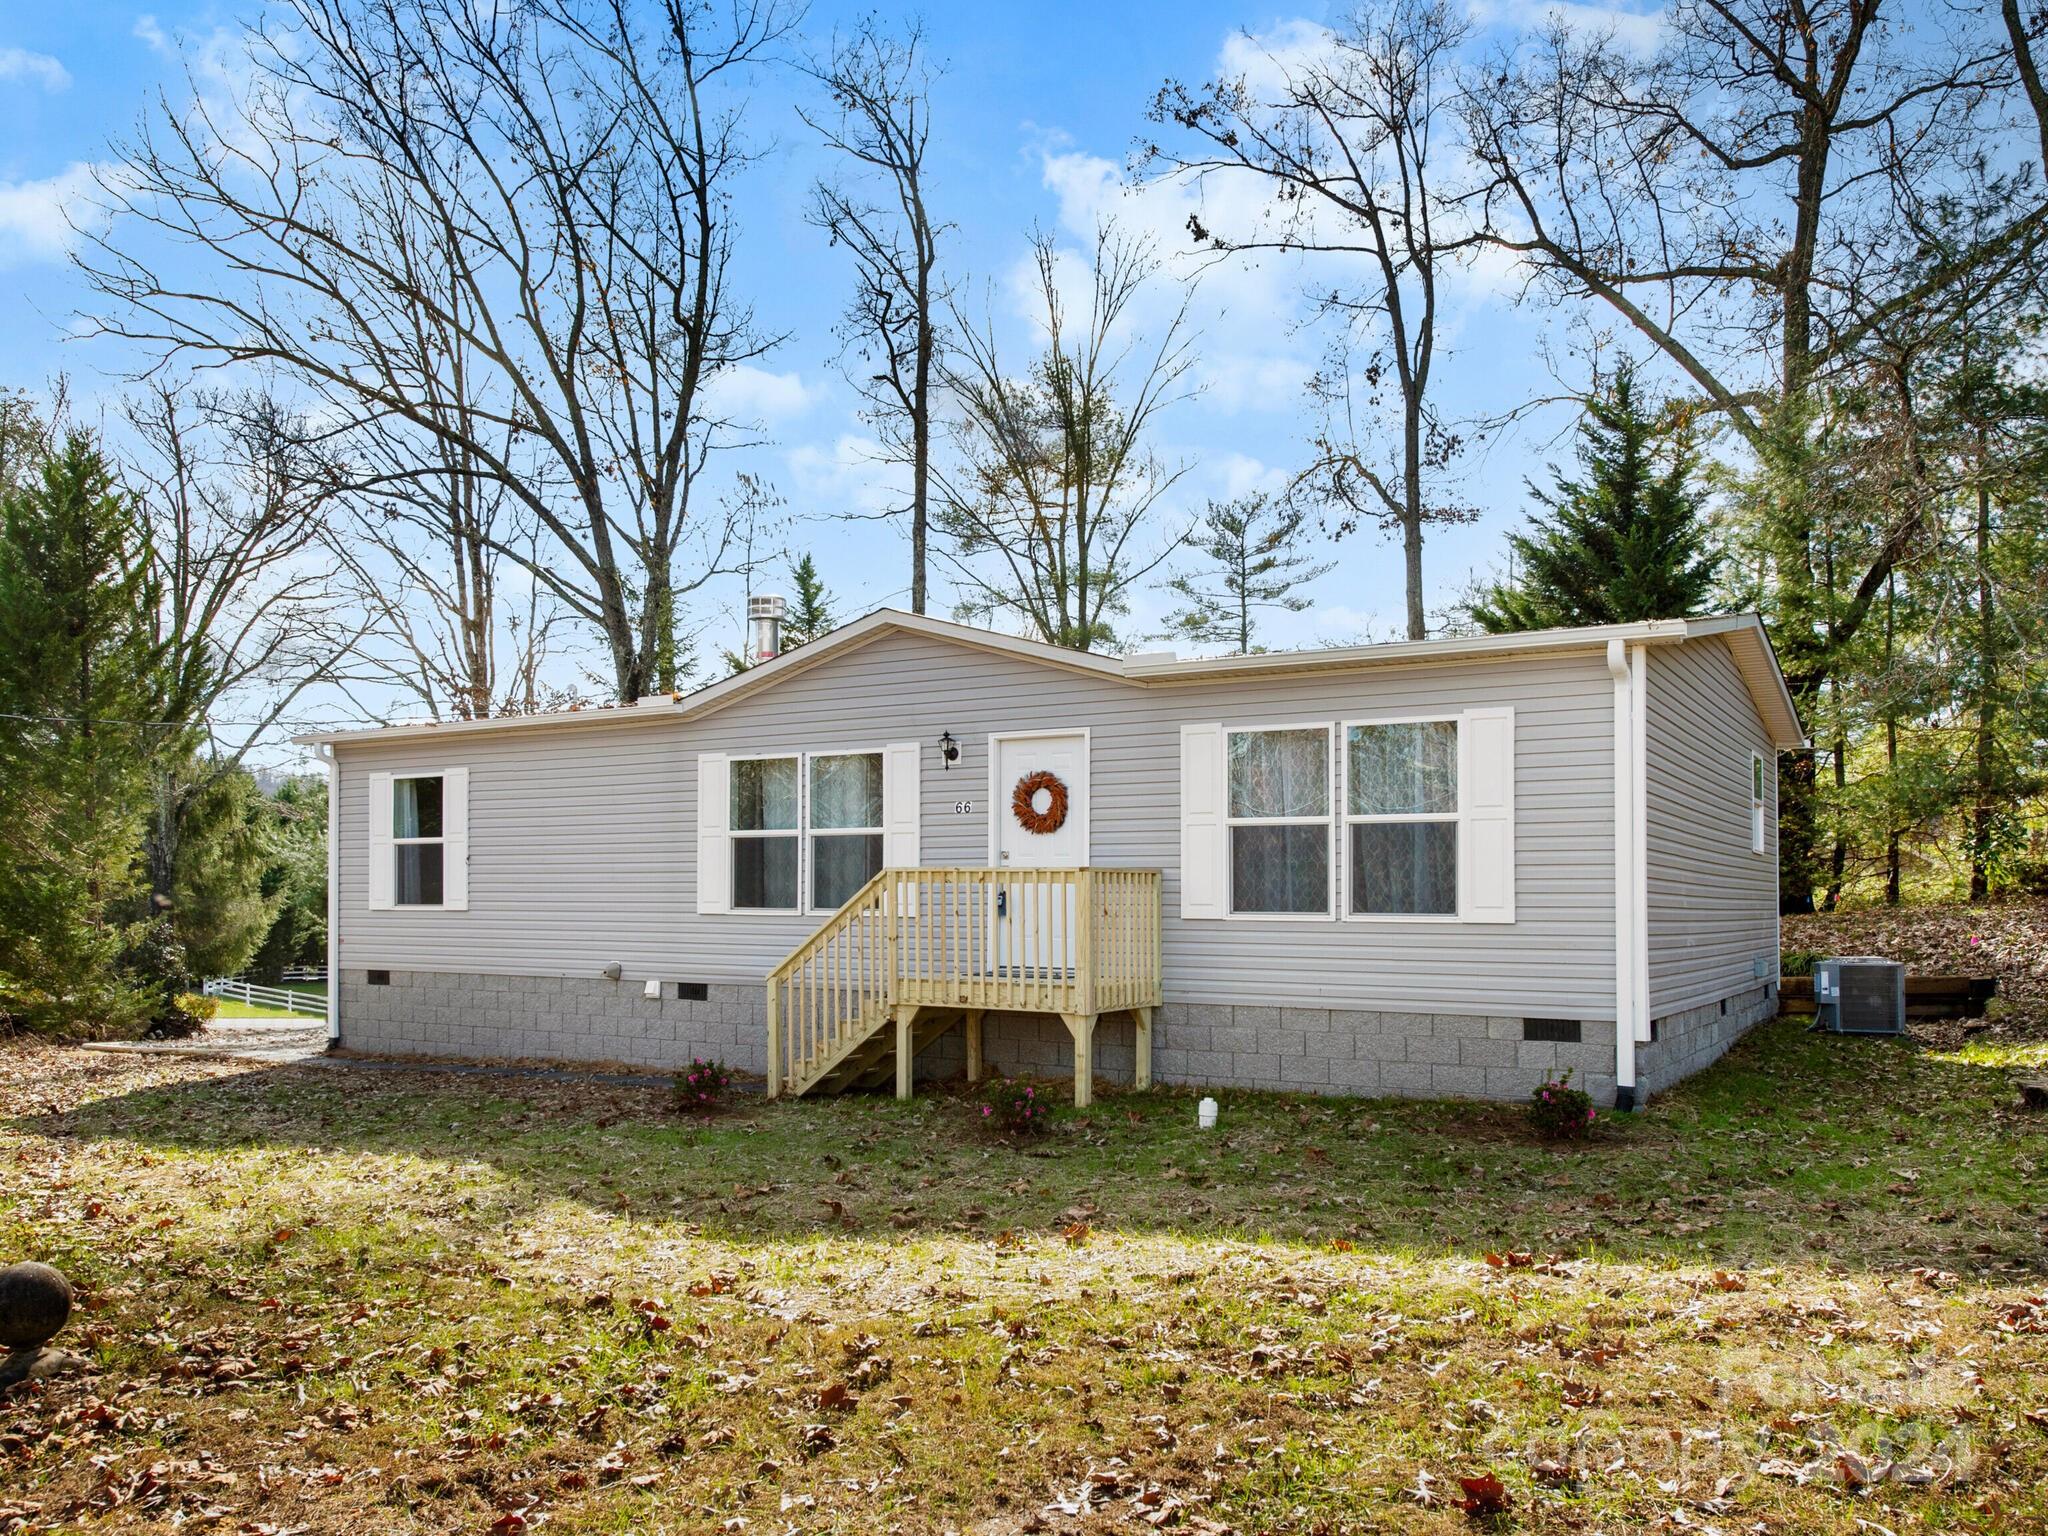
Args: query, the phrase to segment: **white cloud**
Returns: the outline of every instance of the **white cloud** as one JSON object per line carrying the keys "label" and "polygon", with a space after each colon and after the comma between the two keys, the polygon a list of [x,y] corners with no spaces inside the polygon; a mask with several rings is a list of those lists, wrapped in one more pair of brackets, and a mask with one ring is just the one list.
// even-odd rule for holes
{"label": "white cloud", "polygon": [[807,385],[797,372],[778,373],[749,364],[740,364],[716,374],[707,387],[710,408],[717,414],[739,421],[772,425],[799,417],[814,403],[820,392]]}
{"label": "white cloud", "polygon": [[143,42],[150,50],[168,57],[174,50],[173,40],[164,30],[153,14],[145,13],[137,18],[132,29],[132,35]]}
{"label": "white cloud", "polygon": [[[1295,411],[1315,366],[1313,340],[1298,332],[1306,311],[1301,292],[1302,264],[1295,258],[1274,255],[1219,258],[1197,247],[1188,225],[1194,214],[1213,227],[1240,233],[1256,229],[1265,218],[1267,188],[1250,175],[1214,176],[1204,186],[1177,179],[1131,183],[1113,161],[1049,140],[1040,148],[1043,183],[1058,199],[1057,228],[1082,246],[1103,221],[1114,220],[1123,231],[1148,238],[1166,266],[1145,305],[1131,315],[1135,334],[1155,337],[1191,282],[1198,284],[1189,322],[1200,334],[1195,375],[1204,408],[1220,413]],[[1074,305],[1086,298],[1085,254],[1076,247],[1062,252],[1059,277],[1063,295]],[[1021,262],[1007,284],[1021,314],[1037,317],[1036,272]]]}
{"label": "white cloud", "polygon": [[1222,497],[1235,498],[1258,492],[1277,494],[1285,490],[1288,479],[1287,472],[1242,452],[1230,451],[1212,455],[1205,461],[1205,470]]}
{"label": "white cloud", "polygon": [[898,469],[885,461],[883,446],[873,437],[845,431],[829,443],[798,444],[787,453],[791,510],[799,517],[873,516],[901,503],[902,498],[892,481]]}
{"label": "white cloud", "polygon": [[1538,5],[1522,0],[1467,0],[1466,12],[1478,26],[1529,29],[1555,21],[1573,32],[1610,35],[1622,49],[1641,55],[1653,52],[1663,40],[1664,18],[1660,9],[1640,10],[1628,5],[1588,3],[1584,0],[1548,0]]}
{"label": "white cloud", "polygon": [[1276,23],[1260,34],[1241,31],[1228,36],[1219,54],[1218,71],[1223,80],[1243,79],[1252,90],[1262,93],[1285,85],[1291,76],[1310,63],[1322,52],[1333,35],[1330,27],[1301,17]]}
{"label": "white cloud", "polygon": [[68,89],[72,78],[60,61],[51,56],[16,47],[0,47],[0,81],[23,80],[38,80],[45,91],[54,93]]}
{"label": "white cloud", "polygon": [[48,178],[0,183],[0,266],[62,258],[70,249],[75,236],[74,224],[90,224],[98,214],[90,202],[97,185],[93,165],[76,161],[61,172]]}

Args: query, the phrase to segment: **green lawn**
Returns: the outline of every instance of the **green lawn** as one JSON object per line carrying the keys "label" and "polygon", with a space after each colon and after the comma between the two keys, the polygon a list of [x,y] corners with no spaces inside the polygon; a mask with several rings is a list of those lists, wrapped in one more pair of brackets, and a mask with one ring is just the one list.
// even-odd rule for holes
{"label": "green lawn", "polygon": [[[243,1002],[224,997],[218,999],[219,1007],[216,1017],[226,1018],[316,1021],[321,1015],[300,1013],[284,1009]],[[303,982],[286,984],[284,990],[325,1000],[327,988],[325,982]]]}
{"label": "green lawn", "polygon": [[1694,1083],[1570,1150],[1531,1143],[1512,1107],[1223,1094],[1220,1130],[1199,1135],[1191,1095],[1112,1095],[1025,1148],[990,1141],[955,1098],[747,1104],[704,1124],[677,1119],[653,1091],[34,1051],[0,1055],[12,1115],[0,1121],[0,1251],[52,1258],[87,1289],[80,1335],[103,1374],[0,1407],[0,1510],[35,1528],[392,1531],[1464,1531],[1458,1478],[1498,1475],[1509,1506],[1491,1527],[1551,1531],[2011,1531],[2048,1528],[2048,1300],[2041,1198],[2046,1118],[2015,1109],[2013,1068],[2048,1061],[2042,1046],[1950,1051],[1816,1037],[1778,1023]]}

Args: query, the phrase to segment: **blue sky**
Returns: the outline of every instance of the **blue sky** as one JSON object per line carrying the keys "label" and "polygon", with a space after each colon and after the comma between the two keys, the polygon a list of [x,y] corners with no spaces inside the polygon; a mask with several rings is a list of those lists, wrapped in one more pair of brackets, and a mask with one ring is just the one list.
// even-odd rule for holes
{"label": "blue sky", "polygon": [[[1104,4],[974,5],[927,12],[932,52],[948,69],[938,89],[931,179],[938,212],[956,227],[945,257],[956,282],[987,299],[1002,323],[1022,326],[1018,288],[1029,230],[1040,224],[1075,242],[1105,213],[1160,236],[1163,255],[1179,267],[1193,194],[1179,187],[1129,191],[1120,174],[1152,94],[1168,75],[1201,81],[1272,46],[1297,42],[1324,18],[1322,10],[1255,11],[1233,3]],[[66,265],[63,209],[86,190],[87,172],[159,88],[182,100],[188,64],[203,73],[229,54],[240,7],[71,3],[0,7],[0,387],[40,389],[62,372],[89,416],[137,361],[106,342],[64,340],[89,297]],[[792,546],[811,548],[846,614],[902,599],[908,579],[905,546],[885,529],[843,516],[879,496],[851,394],[835,371],[832,329],[849,280],[846,264],[802,218],[805,186],[826,163],[792,110],[801,82],[771,71],[753,83],[749,119],[755,138],[775,151],[740,191],[744,291],[767,328],[790,333],[789,343],[726,388],[770,439],[746,461],[789,499]],[[1278,483],[1302,458],[1310,417],[1302,389],[1319,356],[1320,338],[1301,329],[1303,273],[1272,265],[1210,272],[1197,302],[1202,393],[1163,419],[1159,450],[1190,465],[1174,510],[1190,514],[1205,496]],[[1558,388],[1539,351],[1565,349],[1571,328],[1552,310],[1514,307],[1509,273],[1487,267],[1454,284],[1442,370],[1445,408],[1456,417],[1496,413]],[[1569,412],[1550,408],[1467,459],[1468,499],[1485,511],[1476,525],[1433,531],[1425,562],[1432,607],[1448,601],[1496,558],[1502,533],[1524,516],[1523,476],[1568,451]],[[1265,638],[1276,647],[1394,635],[1403,603],[1398,545],[1369,528],[1335,546],[1336,568],[1313,585],[1311,611],[1272,618]],[[737,642],[742,604],[736,582],[708,596],[706,649]],[[818,4],[804,30],[816,42],[864,8]],[[1483,27],[1527,19],[1527,9],[1506,3],[1473,7]],[[1147,594],[1127,627],[1137,639],[1164,613],[1165,599]]]}

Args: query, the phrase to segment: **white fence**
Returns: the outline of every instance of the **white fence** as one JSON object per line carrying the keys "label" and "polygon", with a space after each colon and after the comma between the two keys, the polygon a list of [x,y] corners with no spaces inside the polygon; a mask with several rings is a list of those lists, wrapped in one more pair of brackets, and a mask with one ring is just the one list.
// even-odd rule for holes
{"label": "white fence", "polygon": [[247,1004],[324,1017],[327,1010],[327,999],[319,994],[258,985],[230,978],[215,978],[205,981],[203,989],[206,996],[236,1000]]}

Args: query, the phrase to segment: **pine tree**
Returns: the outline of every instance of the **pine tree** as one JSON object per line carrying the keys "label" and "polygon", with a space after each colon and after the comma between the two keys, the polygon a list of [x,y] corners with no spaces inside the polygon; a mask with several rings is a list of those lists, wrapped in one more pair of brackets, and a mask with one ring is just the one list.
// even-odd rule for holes
{"label": "pine tree", "polygon": [[268,843],[271,861],[263,876],[262,890],[275,904],[275,919],[248,967],[260,983],[278,985],[287,966],[324,964],[326,943],[327,854],[327,784],[323,775],[306,775],[287,779],[271,798]]}
{"label": "pine tree", "polygon": [[238,974],[248,965],[276,922],[282,897],[265,889],[265,877],[275,858],[275,813],[250,772],[239,767],[225,771],[190,757],[176,770],[162,776],[177,793],[190,778],[194,789],[183,800],[171,888],[171,920],[194,973],[202,977]]}
{"label": "pine tree", "polygon": [[1211,501],[1189,544],[1207,563],[1203,569],[1173,577],[1168,588],[1187,604],[1167,617],[1168,635],[1202,646],[1223,645],[1238,655],[1254,652],[1255,614],[1261,611],[1303,612],[1311,602],[1297,590],[1333,569],[1333,563],[1316,564],[1303,552],[1304,514],[1255,494],[1223,502]]}
{"label": "pine tree", "polygon": [[792,562],[791,571],[794,595],[785,618],[782,635],[783,650],[792,650],[822,637],[838,626],[838,620],[832,610],[832,597],[822,583],[812,556],[808,552]]}
{"label": "pine tree", "polygon": [[1697,614],[1710,598],[1719,561],[1711,551],[1694,479],[1700,461],[1689,434],[1644,407],[1631,368],[1621,368],[1610,391],[1587,400],[1578,449],[1579,479],[1552,467],[1556,487],[1548,492],[1531,483],[1529,492],[1549,513],[1533,516],[1530,532],[1508,537],[1516,568],[1512,581],[1495,584],[1469,604],[1470,617],[1486,631],[1496,633],[1562,626],[1614,623]]}
{"label": "pine tree", "polygon": [[122,976],[119,962],[130,935],[118,917],[142,887],[139,853],[148,806],[152,681],[159,660],[150,637],[153,600],[144,536],[99,452],[83,435],[73,435],[18,489],[0,499],[0,770],[0,1022],[41,1029],[132,1027],[153,1012],[157,999]]}

